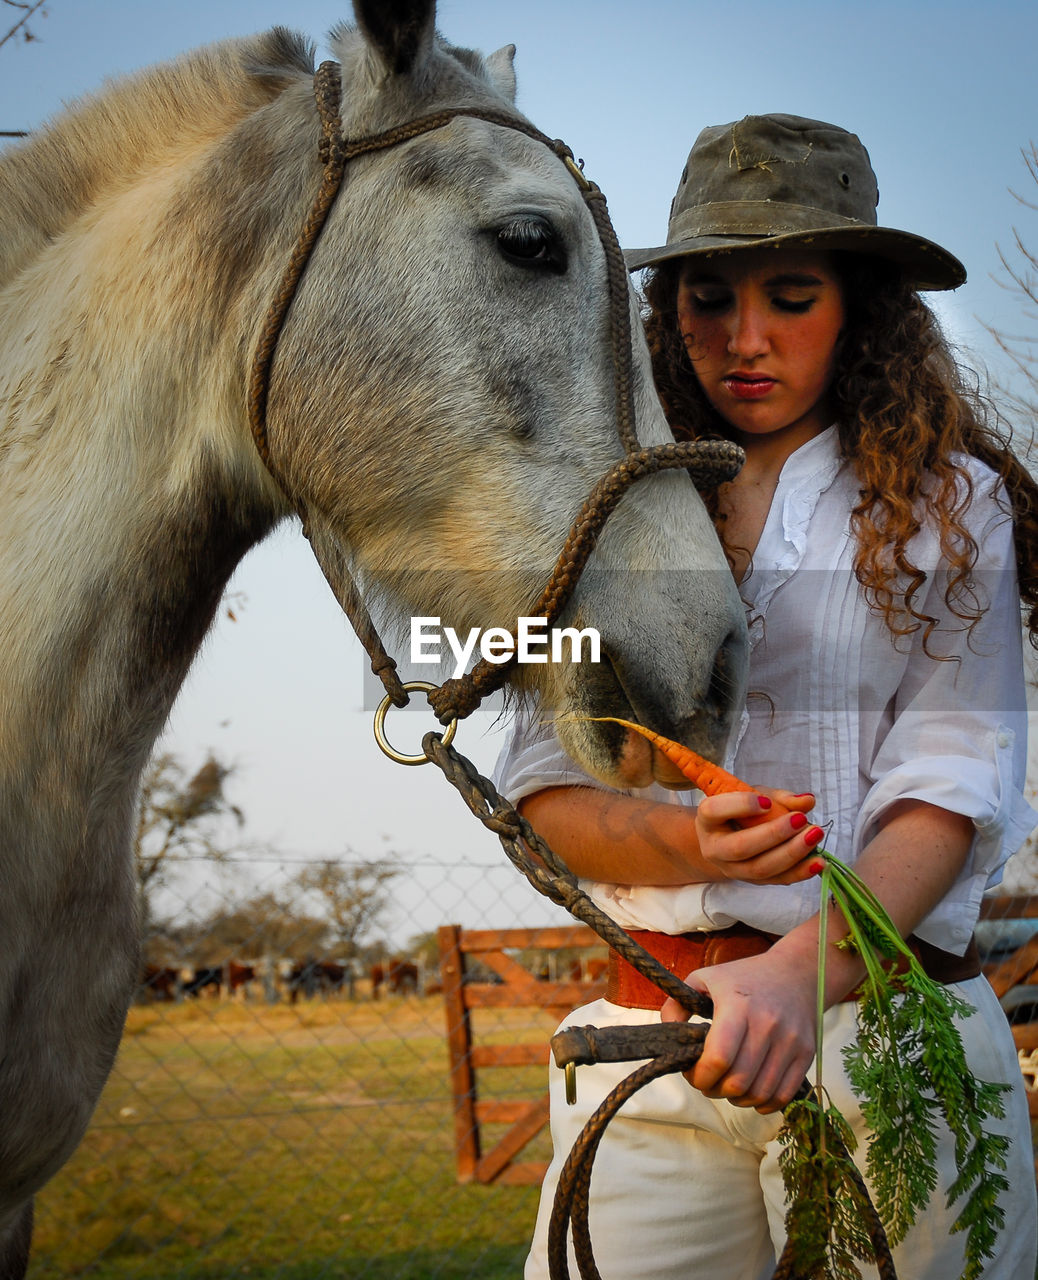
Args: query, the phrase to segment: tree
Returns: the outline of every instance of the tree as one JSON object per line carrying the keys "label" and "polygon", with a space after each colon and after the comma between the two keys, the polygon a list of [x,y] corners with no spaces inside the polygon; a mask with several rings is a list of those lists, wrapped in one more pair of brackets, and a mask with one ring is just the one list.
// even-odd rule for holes
{"label": "tree", "polygon": [[[46,0],[3,0],[3,4],[20,13],[10,28],[0,35],[0,47],[19,36],[25,42],[30,42],[38,39],[29,25],[29,19],[38,13],[42,17],[47,17],[47,11],[42,6]],[[13,138],[26,137],[25,130],[0,130],[0,137]]]}
{"label": "tree", "polygon": [[228,800],[224,792],[224,783],[233,771],[210,755],[194,775],[185,780],[185,769],[171,753],[160,753],[152,758],[142,778],[134,851],[140,902],[142,933],[146,938],[151,930],[154,896],[162,888],[167,886],[173,870],[184,861],[204,858],[220,861],[234,849],[234,840],[228,841],[228,817],[239,827],[245,822],[242,812]]}
{"label": "tree", "polygon": [[30,19],[38,12],[40,17],[46,17],[47,13],[43,6],[46,0],[2,0],[9,8],[20,12],[14,23],[0,38],[0,46],[19,36],[24,42],[30,42],[38,39],[28,24]]}
{"label": "tree", "polygon": [[[1014,386],[1001,386],[1002,393],[1021,419],[1031,421],[1033,438],[1033,425],[1038,418],[1038,328],[1034,328],[1038,320],[1038,251],[1030,247],[1022,231],[1015,225],[1012,229],[1012,250],[998,248],[1005,276],[1000,285],[1018,301],[1024,325],[1021,332],[1010,333],[991,326],[987,327],[999,348],[1008,358],[1015,372]],[[1030,179],[1038,187],[1038,145],[1033,142],[1021,152]],[[1022,208],[1038,212],[1038,204],[1016,192],[1011,192]]]}
{"label": "tree", "polygon": [[202,920],[175,928],[182,954],[190,955],[200,964],[219,964],[228,957],[251,959],[264,957],[297,959],[305,955],[322,953],[328,945],[328,920],[300,912],[291,897],[274,891],[265,891],[235,904],[216,910]]}
{"label": "tree", "polygon": [[[1032,247],[1025,232],[1015,225],[1012,229],[1012,248],[1006,251],[999,245],[999,255],[1005,274],[1000,285],[1018,301],[1022,324],[1017,332],[1010,332],[988,325],[988,330],[1014,370],[1011,384],[1001,383],[999,390],[1014,420],[1014,429],[1019,441],[1016,451],[1034,473],[1038,458],[1034,451],[1038,418],[1038,250]],[[1003,891],[1022,894],[1038,892],[1038,835],[1038,831],[1031,835],[1006,869]],[[1028,703],[1033,715],[1038,712],[1038,656],[1030,645],[1024,644],[1028,678]],[[1029,743],[1027,796],[1032,805],[1038,805],[1038,734],[1032,732]],[[1021,153],[1030,181],[1038,188],[1038,144],[1032,141]],[[1038,202],[1013,191],[1013,195],[1023,210],[1038,212]]]}
{"label": "tree", "polygon": [[296,876],[294,884],[302,893],[311,895],[318,899],[330,923],[332,942],[338,956],[350,960],[358,958],[363,937],[378,924],[390,901],[388,885],[401,871],[394,857],[353,862],[342,862],[330,859],[314,863],[302,869]]}
{"label": "tree", "polygon": [[438,930],[434,929],[410,936],[406,944],[406,954],[428,968],[435,968],[439,962],[439,939]]}

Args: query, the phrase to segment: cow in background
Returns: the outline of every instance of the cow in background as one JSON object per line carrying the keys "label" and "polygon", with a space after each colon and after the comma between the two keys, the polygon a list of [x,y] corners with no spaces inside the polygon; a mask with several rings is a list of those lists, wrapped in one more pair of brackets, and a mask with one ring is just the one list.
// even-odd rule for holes
{"label": "cow in background", "polygon": [[169,967],[146,965],[141,975],[140,990],[141,997],[153,1001],[173,1002],[177,998],[180,975],[177,969]]}
{"label": "cow in background", "polygon": [[301,963],[293,967],[286,980],[289,991],[290,1003],[295,1004],[302,993],[308,1000],[318,994],[325,994],[335,991],[340,991],[348,981],[352,994],[352,980],[347,967],[339,963],[328,961],[318,961],[310,956]]}
{"label": "cow in background", "polygon": [[372,988],[372,999],[380,999],[381,989],[384,985],[389,994],[417,994],[419,973],[416,964],[397,956],[391,958],[385,967],[380,962],[372,966],[370,973]]}
{"label": "cow in background", "polygon": [[257,978],[255,966],[238,963],[232,960],[226,965],[227,975],[227,986],[229,995],[233,997],[239,989],[243,990],[245,997],[249,996],[249,984]]}
{"label": "cow in background", "polygon": [[183,994],[198,999],[202,991],[211,988],[215,989],[216,998],[220,996],[224,980],[224,966],[207,966],[195,968],[191,978],[183,984]]}

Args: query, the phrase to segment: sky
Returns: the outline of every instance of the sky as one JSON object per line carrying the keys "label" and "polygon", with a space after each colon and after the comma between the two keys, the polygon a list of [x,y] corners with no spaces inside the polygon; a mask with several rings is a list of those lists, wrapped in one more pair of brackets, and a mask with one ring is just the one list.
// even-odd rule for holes
{"label": "sky", "polygon": [[[520,107],[543,131],[566,140],[605,192],[620,242],[628,248],[663,243],[670,197],[698,129],[753,113],[781,111],[835,122],[859,133],[880,179],[880,222],[934,238],[965,262],[970,281],[955,294],[931,299],[967,362],[998,375],[1004,371],[986,326],[1018,332],[1024,322],[1018,304],[1000,283],[999,246],[1011,253],[1014,227],[1038,245],[1038,213],[1022,206],[1012,192],[1035,198],[1021,153],[1038,134],[1033,54],[1038,45],[1038,6],[1029,3],[905,0],[864,3],[743,0],[738,6],[702,5],[686,0],[529,0],[513,6],[493,0],[441,0],[437,25],[448,41],[487,52],[514,42]],[[362,656],[297,529],[285,528],[247,556],[228,588],[228,604],[197,660],[161,743],[191,769],[211,751],[235,768],[228,792],[246,814],[245,840],[278,856],[257,855],[235,874],[268,884],[285,859],[319,856],[379,857],[393,851],[413,866],[389,925],[400,938],[451,919],[502,926],[559,918],[508,867],[497,845],[434,768],[403,768],[382,757],[373,740]],[[283,24],[307,34],[325,57],[324,34],[351,14],[348,0],[192,0],[143,5],[134,0],[50,0],[29,25],[36,39],[0,47],[0,130],[34,129],[63,104],[115,77],[211,41]],[[479,712],[461,727],[455,744],[483,770],[491,769],[504,729],[492,713]],[[426,713],[408,711],[390,719],[390,732],[408,750],[433,723]]]}

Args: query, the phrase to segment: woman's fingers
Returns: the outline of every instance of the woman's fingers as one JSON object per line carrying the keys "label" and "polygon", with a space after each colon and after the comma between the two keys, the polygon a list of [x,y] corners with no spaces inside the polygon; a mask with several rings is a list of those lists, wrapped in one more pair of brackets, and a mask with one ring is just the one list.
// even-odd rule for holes
{"label": "woman's fingers", "polygon": [[767,788],[761,788],[759,793],[771,799],[775,803],[780,804],[790,810],[808,812],[814,807],[815,799],[813,793],[793,793],[783,790]]}
{"label": "woman's fingers", "polygon": [[[694,971],[685,978],[687,985],[713,999],[717,996],[725,1008],[715,1008],[715,1016],[695,1067],[684,1074],[692,1085],[708,1096],[717,1097],[727,1096],[725,1092],[717,1087],[726,1081],[729,1092],[742,1093],[742,1084],[733,1077],[733,1069],[749,1030],[750,992],[736,989],[734,999],[724,985],[718,985],[716,992],[711,989],[710,976],[719,977],[716,968]],[[688,1020],[689,1014],[675,1000],[668,998],[660,1012],[663,1021]]]}
{"label": "woman's fingers", "polygon": [[711,813],[729,815],[729,819],[751,819],[761,816],[776,816],[786,811],[806,812],[814,807],[815,799],[812,793],[797,793],[766,787],[761,787],[754,790],[740,790],[721,793],[703,798],[700,802]]}
{"label": "woman's fingers", "polygon": [[782,817],[802,819],[813,806],[814,797],[809,794],[799,795],[783,791],[762,788],[756,791],[730,792],[703,798],[697,807],[707,821],[719,826],[726,823],[758,823]]}
{"label": "woman's fingers", "polygon": [[763,854],[729,864],[730,874],[733,878],[758,883],[793,884],[810,879],[820,874],[826,865],[816,850],[823,834],[819,827],[796,835]]}
{"label": "woman's fingers", "polygon": [[774,803],[771,798],[763,792],[750,792],[738,791],[706,797],[700,801],[697,811],[705,821],[719,827],[727,824],[766,819],[772,816],[770,812]]}
{"label": "woman's fingers", "polygon": [[[781,1110],[798,1092],[813,1058],[813,1026],[809,1007],[800,1010],[790,998],[790,985],[782,975],[768,972],[759,961],[741,961],[696,971],[686,977],[687,984],[712,998],[716,1012],[696,1067],[684,1074],[691,1084],[707,1096],[727,1100],[738,1106],[753,1107],[764,1115]],[[664,1021],[686,1020],[689,1015],[675,1001],[668,999],[661,1012]]]}
{"label": "woman's fingers", "polygon": [[[736,1105],[770,1111],[781,1109],[796,1091],[809,1062],[801,1059],[788,1039],[777,1031],[736,1019],[734,1027],[730,1016],[715,1024],[705,1042],[700,1060],[688,1075],[690,1082],[708,1096],[725,1099]],[[787,1095],[782,1091],[783,1083],[794,1074],[799,1076]]]}
{"label": "woman's fingers", "polygon": [[[769,818],[767,805],[762,806],[756,793],[730,793],[704,799],[698,807],[696,817],[700,846],[704,856],[726,877],[761,882],[794,883],[818,874],[823,865],[815,852],[824,835],[822,829],[811,822],[802,809]],[[759,820],[754,825],[745,827],[739,824],[751,816]]]}

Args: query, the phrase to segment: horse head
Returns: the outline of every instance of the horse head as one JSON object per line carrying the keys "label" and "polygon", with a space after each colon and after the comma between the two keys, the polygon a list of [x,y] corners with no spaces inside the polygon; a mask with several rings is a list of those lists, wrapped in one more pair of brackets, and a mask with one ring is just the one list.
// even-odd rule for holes
{"label": "horse head", "polygon": [[[618,436],[605,252],[577,184],[558,154],[520,130],[460,114],[436,130],[351,161],[280,338],[269,393],[269,448],[288,493],[340,543],[365,591],[390,617],[437,616],[459,633],[499,626],[511,631],[536,600],[582,502],[597,480],[625,454]],[[651,780],[651,754],[590,717],[612,715],[641,720],[711,756],[721,751],[743,693],[745,638],[742,606],[707,513],[687,475],[670,472],[636,484],[612,517],[559,623],[600,632],[600,663],[547,662],[517,667],[515,682],[536,693],[571,755],[608,783],[626,785]],[[333,44],[343,70],[342,128],[347,138],[369,135],[447,109],[515,111],[511,47],[484,59],[436,38],[433,0],[389,4],[356,0],[357,28],[337,30]],[[632,369],[636,431],[642,446],[672,438],[654,393],[633,290],[625,281],[635,346]]]}

